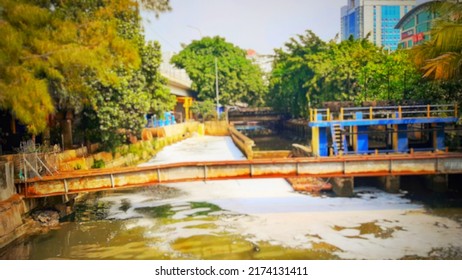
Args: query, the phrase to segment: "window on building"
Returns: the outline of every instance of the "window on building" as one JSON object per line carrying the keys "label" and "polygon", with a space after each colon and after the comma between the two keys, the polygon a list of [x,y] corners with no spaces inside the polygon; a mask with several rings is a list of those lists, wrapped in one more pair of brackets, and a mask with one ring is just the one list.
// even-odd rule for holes
{"label": "window on building", "polygon": [[348,17],[348,22],[347,27],[348,25],[347,32],[347,37],[348,37],[352,35],[356,38],[359,38],[355,35],[357,35],[358,30],[356,30],[357,23],[356,16],[356,12],[352,12]]}
{"label": "window on building", "polygon": [[385,48],[389,49],[394,50],[396,49],[399,41],[400,35],[400,31],[394,28],[396,24],[397,24],[401,17],[401,10],[400,6],[381,6],[381,15],[382,19],[381,26],[381,32],[385,35],[382,39],[382,44]]}
{"label": "window on building", "polygon": [[413,17],[407,21],[403,26],[404,31],[405,30],[413,28],[415,25],[415,17]]}

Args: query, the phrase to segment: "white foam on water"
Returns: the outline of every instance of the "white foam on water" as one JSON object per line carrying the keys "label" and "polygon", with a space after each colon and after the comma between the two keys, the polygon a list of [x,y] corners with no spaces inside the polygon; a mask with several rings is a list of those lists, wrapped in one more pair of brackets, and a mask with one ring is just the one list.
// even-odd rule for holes
{"label": "white foam on water", "polygon": [[205,136],[201,137],[196,137],[190,138],[166,147],[148,162],[138,165],[141,166],[146,166],[160,164],[183,162],[205,161],[224,160],[234,160],[245,159],[245,157],[234,144],[230,137],[220,137]]}
{"label": "white foam on water", "polygon": [[[422,205],[413,203],[404,197],[405,193],[389,194],[374,188],[356,188],[357,196],[353,198],[323,197],[314,197],[294,192],[288,183],[283,179],[261,179],[257,180],[236,180],[178,183],[167,185],[181,190],[183,195],[161,202],[187,208],[186,202],[206,202],[217,205],[227,213],[241,214],[222,216],[215,222],[218,227],[217,232],[224,229],[228,232],[245,236],[252,242],[264,241],[289,247],[305,248],[310,249],[315,242],[326,242],[338,248],[335,254],[342,258],[353,259],[396,259],[409,255],[426,256],[435,248],[447,248],[453,246],[462,246],[462,230],[460,224],[447,218],[434,216],[427,213]],[[166,148],[147,164],[154,164],[187,161],[236,160],[245,158],[228,137],[213,137],[207,136],[188,139]],[[183,223],[168,225],[168,240],[172,241],[178,238],[191,236],[195,234],[214,233],[209,229],[185,228]],[[360,234],[359,226],[372,223],[376,225],[380,232]],[[183,214],[192,214],[187,211]],[[181,214],[179,218],[186,216]]]}

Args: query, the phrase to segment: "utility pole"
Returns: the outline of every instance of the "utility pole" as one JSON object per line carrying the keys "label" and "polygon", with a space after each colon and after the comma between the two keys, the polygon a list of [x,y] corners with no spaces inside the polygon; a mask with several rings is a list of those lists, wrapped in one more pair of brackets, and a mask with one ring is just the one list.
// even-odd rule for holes
{"label": "utility pole", "polygon": [[218,70],[217,63],[217,59],[215,56],[215,67],[216,89],[216,103],[217,117],[217,121],[219,117],[219,95],[218,78]]}

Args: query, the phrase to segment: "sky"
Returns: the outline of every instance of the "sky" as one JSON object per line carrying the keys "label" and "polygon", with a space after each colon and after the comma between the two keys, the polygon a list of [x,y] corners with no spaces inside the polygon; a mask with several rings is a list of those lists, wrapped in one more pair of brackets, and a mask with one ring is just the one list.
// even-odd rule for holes
{"label": "sky", "polygon": [[302,33],[309,28],[322,39],[326,41],[334,38],[336,34],[340,32],[340,7],[347,4],[347,0],[325,0],[321,1],[313,0],[169,0],[173,11],[160,14],[157,19],[153,13],[142,11],[146,39],[159,41],[162,46],[162,51],[169,51],[178,52],[182,50],[181,43],[188,44],[193,40],[198,40],[204,36],[220,36],[243,49],[252,49],[261,54],[272,54],[275,48],[281,48],[290,38]]}

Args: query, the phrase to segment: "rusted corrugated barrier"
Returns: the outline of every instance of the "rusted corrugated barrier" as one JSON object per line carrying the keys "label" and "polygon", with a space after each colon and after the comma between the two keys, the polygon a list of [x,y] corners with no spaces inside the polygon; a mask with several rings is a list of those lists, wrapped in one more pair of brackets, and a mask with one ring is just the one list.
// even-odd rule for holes
{"label": "rusted corrugated barrier", "polygon": [[437,154],[427,153],[425,154],[411,154],[355,156],[336,157],[273,159],[201,162],[190,162],[140,167],[96,170],[67,173],[56,176],[43,177],[42,179],[31,179],[26,182],[17,182],[20,191],[27,197],[38,197],[130,187],[152,185],[175,182],[217,180],[253,178],[323,177],[381,176],[394,175],[456,174],[462,172],[462,154]]}

